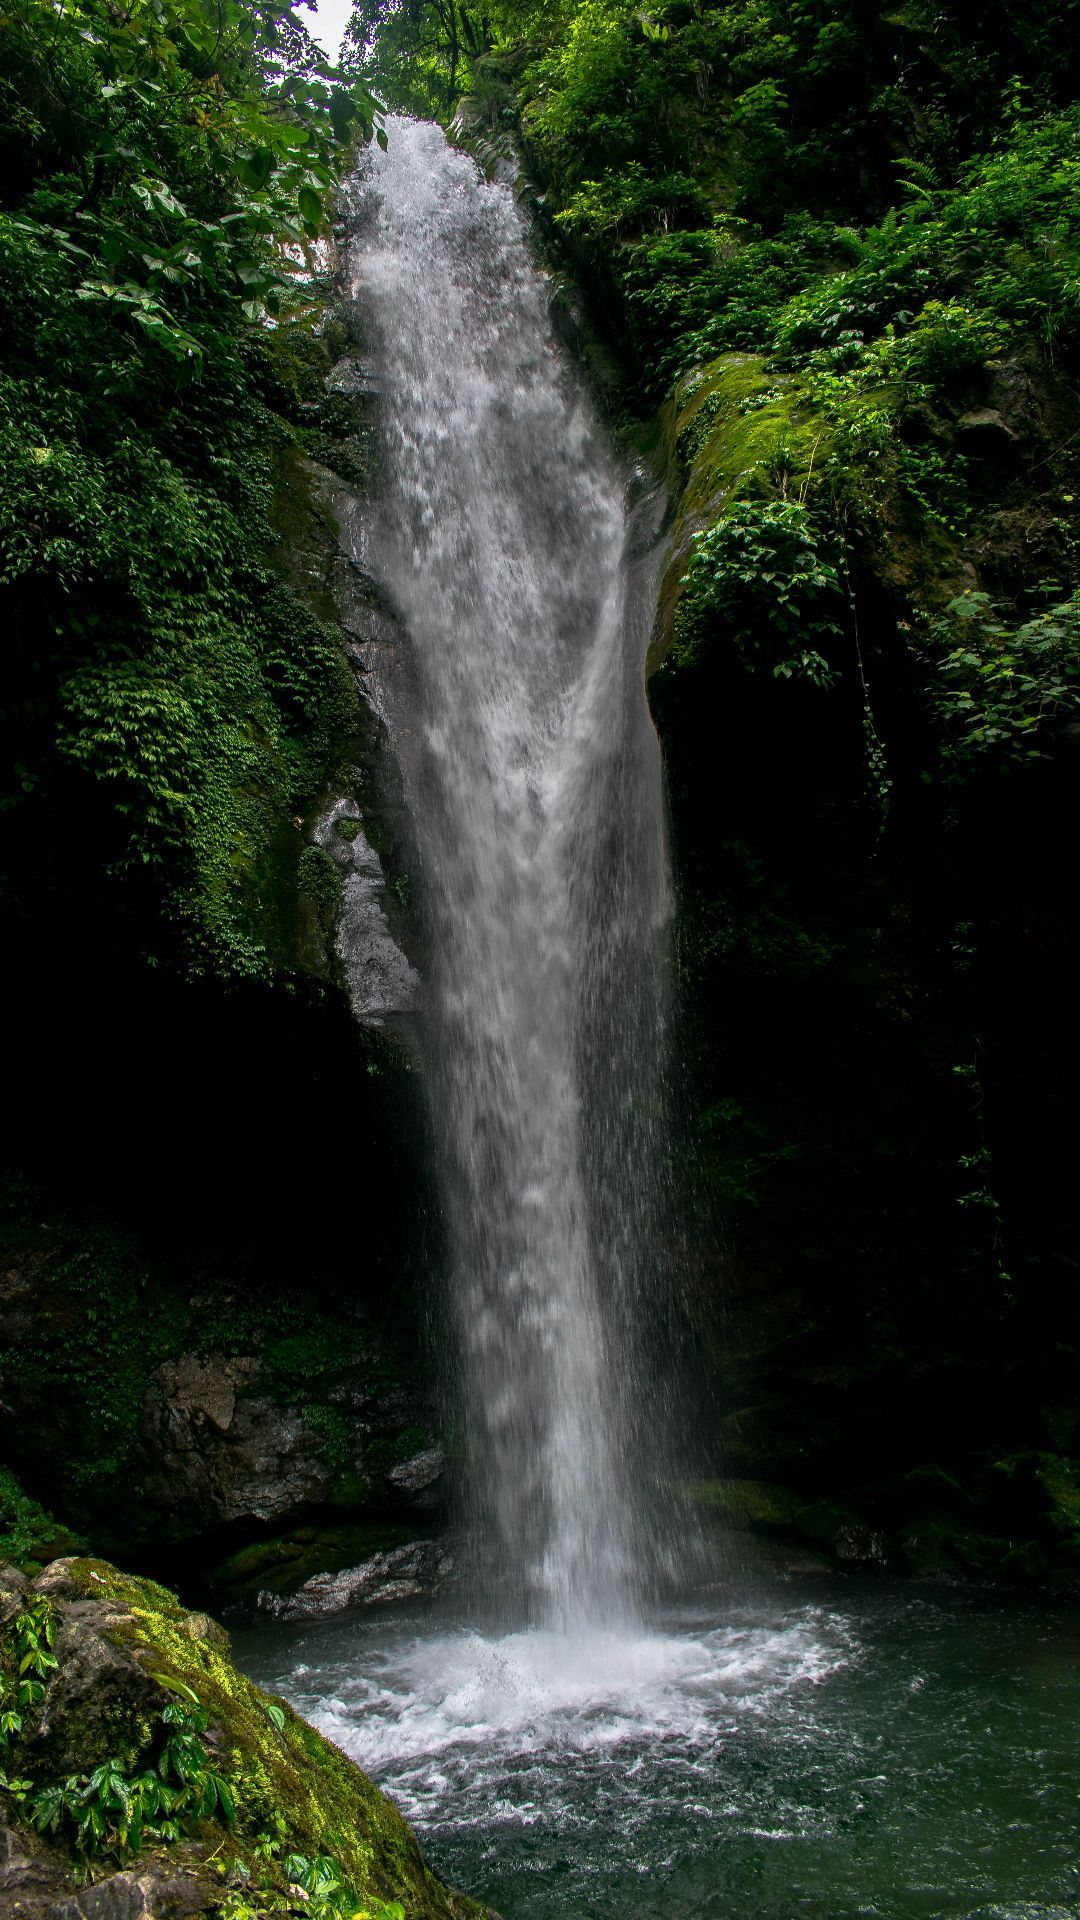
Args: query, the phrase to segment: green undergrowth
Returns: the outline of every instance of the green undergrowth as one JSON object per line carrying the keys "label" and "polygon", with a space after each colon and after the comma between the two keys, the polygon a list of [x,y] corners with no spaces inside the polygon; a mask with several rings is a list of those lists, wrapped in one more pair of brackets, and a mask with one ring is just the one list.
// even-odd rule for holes
{"label": "green undergrowth", "polygon": [[998,1577],[1021,1584],[1050,1580],[1071,1585],[1080,1571],[1080,1468],[1075,1460],[1054,1454],[1038,1453],[962,1464],[959,1472],[937,1465],[914,1468],[878,1484],[849,1486],[834,1496],[748,1478],[729,1477],[681,1483],[678,1492],[710,1524],[735,1535],[749,1533],[813,1550],[834,1565],[874,1557],[887,1566],[916,1573]]}
{"label": "green undergrowth", "polygon": [[43,1506],[28,1495],[15,1475],[6,1468],[0,1466],[0,1560],[9,1561],[24,1572],[35,1573],[44,1565],[60,1555],[81,1552],[87,1544],[78,1534],[59,1524]]}
{"label": "green undergrowth", "polygon": [[197,974],[260,979],[295,961],[296,829],[349,749],[358,705],[331,607],[316,613],[285,576],[280,493],[332,364],[333,331],[312,246],[326,234],[332,193],[357,138],[372,134],[376,103],[332,72],[289,5],[180,1],[118,17],[107,4],[46,6],[19,0],[0,23],[5,167],[0,203],[0,601],[13,646],[0,747],[0,800],[13,851],[0,857],[0,891],[30,930],[46,927],[61,858],[66,891],[88,886],[152,958]]}

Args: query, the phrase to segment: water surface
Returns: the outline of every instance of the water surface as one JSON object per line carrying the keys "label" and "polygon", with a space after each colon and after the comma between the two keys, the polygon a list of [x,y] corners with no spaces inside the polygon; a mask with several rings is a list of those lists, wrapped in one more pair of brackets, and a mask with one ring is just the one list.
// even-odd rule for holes
{"label": "water surface", "polygon": [[241,1661],[260,1682],[280,1692],[379,1781],[414,1825],[436,1870],[514,1920],[647,1920],[693,1915],[729,1920],[1057,1920],[1080,1914],[1080,1616],[1076,1611],[955,1588],[834,1586],[806,1595],[787,1588],[736,1605],[657,1618],[649,1630],[568,1637],[544,1630],[492,1636],[440,1614],[354,1616],[301,1628],[260,1630],[242,1640]]}

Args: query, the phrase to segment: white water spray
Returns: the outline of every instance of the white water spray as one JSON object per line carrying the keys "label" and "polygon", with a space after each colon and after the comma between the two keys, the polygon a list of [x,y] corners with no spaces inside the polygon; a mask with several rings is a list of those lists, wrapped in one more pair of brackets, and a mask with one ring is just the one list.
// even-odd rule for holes
{"label": "white water spray", "polygon": [[659,751],[643,697],[643,663],[655,595],[655,525],[640,540],[627,504],[627,481],[552,333],[547,282],[531,260],[511,188],[491,183],[432,126],[394,119],[387,153],[367,156],[358,186],[362,231],[351,260],[359,309],[371,329],[382,388],[382,470],[368,562],[394,598],[411,653],[410,696],[391,717],[416,836],[429,947],[426,1040],[468,1415],[473,1515],[495,1558],[496,1603],[507,1619],[572,1627],[634,1618],[642,1550],[635,1528],[635,1438],[650,1397],[638,1343],[639,1303],[655,1259],[656,1200],[663,1154],[664,939],[670,911]]}

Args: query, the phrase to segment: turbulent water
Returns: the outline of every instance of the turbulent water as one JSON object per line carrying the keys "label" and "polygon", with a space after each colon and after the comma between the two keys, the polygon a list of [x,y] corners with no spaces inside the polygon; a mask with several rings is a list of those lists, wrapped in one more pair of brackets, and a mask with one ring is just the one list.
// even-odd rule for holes
{"label": "turbulent water", "polygon": [[361,233],[354,250],[355,299],[371,335],[383,396],[377,516],[366,560],[392,597],[410,657],[408,696],[391,715],[420,867],[427,950],[424,1047],[453,1271],[449,1286],[464,1364],[473,1517],[493,1559],[489,1585],[505,1618],[578,1623],[633,1615],[641,1560],[628,1467],[647,1398],[636,1346],[637,1304],[654,1258],[664,1033],[663,941],[670,908],[658,746],[644,705],[643,662],[653,606],[655,528],[627,507],[628,475],[600,434],[585,392],[553,340],[547,283],[532,261],[512,189],[489,181],[432,126],[394,119],[386,154],[371,153],[358,189]]}
{"label": "turbulent water", "polygon": [[548,1631],[488,1637],[430,1615],[406,1621],[361,1617],[260,1637],[239,1651],[256,1677],[283,1693],[379,1779],[417,1828],[433,1866],[511,1920],[896,1920],[1066,1920],[1080,1912],[1076,1787],[1080,1774],[1080,1622],[1075,1612],[952,1590],[853,1588],[849,1582],[802,1602],[790,1589],[712,1615],[654,1620],[652,1630],[566,1637]]}

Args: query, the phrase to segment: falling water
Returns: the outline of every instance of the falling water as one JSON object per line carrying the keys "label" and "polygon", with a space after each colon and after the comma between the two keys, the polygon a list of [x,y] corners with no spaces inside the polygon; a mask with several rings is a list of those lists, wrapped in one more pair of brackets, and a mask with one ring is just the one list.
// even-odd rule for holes
{"label": "falling water", "polygon": [[584,387],[553,340],[547,281],[531,259],[516,199],[429,125],[393,120],[387,153],[369,155],[359,187],[362,231],[352,262],[357,304],[372,334],[383,393],[381,484],[366,560],[389,592],[408,640],[411,692],[391,717],[415,833],[428,946],[424,1047],[439,1154],[469,1434],[472,1515],[492,1561],[496,1603],[505,1618],[565,1626],[633,1619],[642,1561],[636,1530],[636,1442],[648,1405],[639,1341],[656,1240],[665,1023],[663,949],[670,908],[659,753],[643,696],[643,663],[655,591],[655,510],[628,507],[628,475],[600,431]]}
{"label": "falling water", "polygon": [[[641,1510],[643,1438],[653,1438],[654,1325],[663,1117],[663,943],[669,908],[657,750],[642,699],[641,668],[655,578],[647,507],[628,513],[623,475],[550,335],[545,283],[530,263],[514,201],[430,128],[394,122],[388,152],[358,185],[357,296],[384,388],[380,514],[354,527],[356,557],[392,594],[402,625],[371,642],[368,671],[399,758],[422,871],[428,950],[421,1044],[439,1143],[472,1452],[474,1518],[491,1546],[503,1617],[481,1631],[471,1606],[396,1619],[361,1612],[251,1636],[249,1668],[372,1771],[415,1823],[437,1869],[518,1920],[669,1913],[793,1916],[1065,1920],[1076,1911],[1077,1626],[1065,1608],[956,1589],[791,1589],[637,1611],[643,1541],[657,1530]],[[365,851],[343,923],[369,1012],[410,1004],[414,985],[388,957],[376,857]]]}

